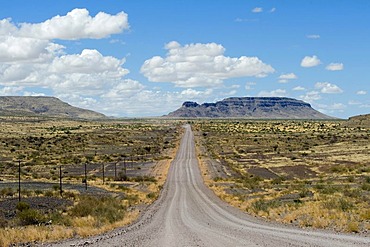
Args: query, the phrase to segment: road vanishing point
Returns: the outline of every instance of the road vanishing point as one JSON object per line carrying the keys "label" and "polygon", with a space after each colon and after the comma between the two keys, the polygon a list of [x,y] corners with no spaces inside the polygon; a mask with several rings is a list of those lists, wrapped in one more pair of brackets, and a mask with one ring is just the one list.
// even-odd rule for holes
{"label": "road vanishing point", "polygon": [[138,221],[131,225],[111,232],[86,239],[73,239],[50,245],[51,246],[144,246],[157,247],[190,246],[230,247],[241,246],[276,246],[280,247],[289,246],[322,246],[329,247],[370,246],[370,238],[353,234],[341,234],[327,231],[299,229],[275,223],[271,223],[252,217],[220,200],[204,183],[200,173],[195,150],[194,137],[190,125],[186,125],[184,133],[176,156],[171,165],[165,185],[161,194],[157,201],[147,208]]}

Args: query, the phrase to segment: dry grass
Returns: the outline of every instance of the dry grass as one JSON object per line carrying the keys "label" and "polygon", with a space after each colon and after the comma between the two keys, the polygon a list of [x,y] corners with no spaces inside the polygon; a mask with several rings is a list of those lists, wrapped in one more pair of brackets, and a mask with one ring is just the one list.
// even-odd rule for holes
{"label": "dry grass", "polygon": [[[304,227],[324,228],[347,232],[357,232],[366,233],[369,229],[370,195],[370,165],[369,161],[370,149],[369,141],[370,137],[369,129],[363,128],[350,128],[337,121],[282,121],[218,120],[206,121],[195,121],[193,128],[196,132],[196,137],[198,156],[203,177],[206,183],[218,196],[232,205],[246,211],[251,214],[277,221]],[[210,159],[217,161],[218,166],[211,165]]]}
{"label": "dry grass", "polygon": [[74,231],[70,228],[63,226],[28,226],[28,227],[5,229],[0,229],[0,246],[8,246],[15,243],[28,242],[32,243],[36,241],[39,242],[53,241],[61,239],[73,237]]}
{"label": "dry grass", "polygon": [[[139,211],[134,208],[139,205],[152,203],[158,196],[167,176],[171,161],[177,150],[182,129],[179,121],[153,120],[135,120],[90,122],[65,120],[67,121],[37,118],[26,119],[20,118],[4,118],[0,126],[0,143],[3,147],[0,151],[0,171],[2,180],[13,180],[17,177],[13,160],[22,159],[22,180],[30,179],[34,181],[51,182],[57,180],[59,165],[63,164],[63,171],[69,172],[63,174],[63,180],[69,183],[81,183],[84,173],[82,164],[88,161],[88,185],[120,194],[124,193],[124,198],[118,203],[125,208],[124,217],[118,220],[109,221],[92,215],[69,218],[73,207],[64,212],[59,221],[50,226],[40,226],[10,227],[0,228],[0,246],[23,242],[46,242],[76,236],[84,237],[108,231],[132,223],[139,215]],[[123,157],[130,166],[126,169],[131,173],[127,181],[114,181],[114,176],[113,164],[117,162],[119,171],[123,171]],[[101,165],[102,162],[106,164],[105,182],[103,185]],[[75,192],[74,203],[78,204],[83,195]],[[35,191],[31,190],[22,196],[35,196]],[[52,196],[58,196],[58,191],[54,191]],[[141,164],[147,164],[151,162],[149,166],[141,166]],[[36,196],[44,196],[44,192]]]}
{"label": "dry grass", "polygon": [[71,227],[57,225],[51,226],[30,226],[18,228],[10,228],[0,229],[0,246],[8,246],[15,243],[20,243],[51,242],[63,239],[71,238],[75,236],[86,237],[106,232],[116,228],[124,226],[129,224],[136,220],[139,214],[137,210],[127,213],[124,219],[120,221],[110,224],[103,225],[102,227],[96,229],[96,220],[91,216],[73,219]]}

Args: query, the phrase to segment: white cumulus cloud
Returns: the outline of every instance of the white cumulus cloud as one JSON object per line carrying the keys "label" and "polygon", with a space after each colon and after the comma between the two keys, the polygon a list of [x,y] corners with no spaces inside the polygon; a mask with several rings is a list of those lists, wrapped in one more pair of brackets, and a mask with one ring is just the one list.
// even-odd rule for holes
{"label": "white cumulus cloud", "polygon": [[123,77],[130,72],[123,67],[125,60],[103,55],[97,51],[85,49],[79,54],[74,54],[58,56],[48,63],[32,63],[10,64],[0,64],[0,84],[4,86],[12,86],[35,87],[37,86],[50,89],[57,94],[66,93],[71,93],[89,96],[100,96],[107,93],[107,90],[114,89],[121,83],[125,82]]}
{"label": "white cumulus cloud", "polygon": [[121,67],[125,61],[124,59],[120,60],[114,57],[108,56],[104,56],[96,50],[89,49],[85,49],[79,54],[65,55],[55,58],[52,63],[50,67],[50,71],[54,73],[84,73],[88,74],[93,73],[104,73],[108,76],[113,77],[121,77],[128,74],[128,70]]}
{"label": "white cumulus cloud", "polygon": [[127,100],[127,98],[135,97],[137,93],[138,93],[143,90],[146,87],[139,82],[135,80],[130,79],[126,79],[124,80],[123,80],[113,87],[106,93],[102,95],[102,97],[107,99],[114,100]]}
{"label": "white cumulus cloud", "polygon": [[346,107],[347,106],[342,103],[334,103],[329,105],[325,104],[320,104],[316,105],[320,108],[320,111],[327,113],[343,112],[343,111]]}
{"label": "white cumulus cloud", "polygon": [[155,56],[145,61],[141,68],[141,73],[153,82],[171,82],[180,87],[213,87],[222,85],[223,80],[231,78],[242,77],[264,77],[275,71],[271,66],[264,63],[256,57],[250,57],[242,56],[238,58],[228,57],[224,56],[225,48],[219,44],[213,43],[201,44],[203,43],[190,44],[183,46],[173,40],[164,47],[168,50],[166,57]]}
{"label": "white cumulus cloud", "polygon": [[3,96],[10,96],[15,95],[24,89],[23,87],[4,87],[0,89],[0,95]]}
{"label": "white cumulus cloud", "polygon": [[343,90],[341,88],[334,84],[327,82],[318,82],[315,84],[315,88],[320,90],[321,93],[330,94],[334,94],[343,93]]}
{"label": "white cumulus cloud", "polygon": [[299,78],[293,73],[289,73],[287,74],[283,74],[279,76],[279,82],[282,83],[286,83],[290,80]]}
{"label": "white cumulus cloud", "polygon": [[302,59],[301,64],[302,67],[306,67],[306,68],[310,67],[314,67],[319,65],[320,63],[321,65],[321,62],[319,58],[315,55],[311,57],[310,56],[306,56]]}
{"label": "white cumulus cloud", "polygon": [[91,17],[86,9],[75,9],[64,16],[56,16],[41,23],[24,23],[16,24],[12,23],[10,18],[0,20],[0,63],[15,62],[33,62],[37,63],[51,61],[57,55],[62,53],[65,47],[56,43],[52,40],[56,39],[75,40],[84,38],[97,39],[108,37],[113,34],[120,33],[129,28],[127,13],[122,12],[112,15],[101,12],[94,17]]}
{"label": "white cumulus cloud", "polygon": [[63,16],[56,16],[41,23],[31,24],[33,23],[21,23],[18,32],[19,36],[50,40],[54,39],[73,40],[85,38],[94,39],[100,39],[111,35],[120,33],[129,28],[128,19],[128,14],[121,12],[115,15],[111,15],[100,11],[95,17],[90,16],[88,9],[75,9]]}
{"label": "white cumulus cloud", "polygon": [[321,97],[320,92],[316,91],[311,91],[309,92],[308,92],[304,95],[299,96],[299,100],[300,99],[306,102],[313,103],[313,102],[321,99]]}
{"label": "white cumulus cloud", "polygon": [[301,86],[296,86],[298,87],[294,87],[293,90],[294,91],[302,91],[307,90],[305,88]]}
{"label": "white cumulus cloud", "polygon": [[326,70],[335,71],[339,71],[344,69],[344,67],[343,63],[330,63],[330,64],[326,66]]}
{"label": "white cumulus cloud", "polygon": [[0,36],[0,62],[26,61],[37,60],[41,59],[47,56],[50,52],[49,46],[51,45],[50,41],[31,38],[18,37],[9,35],[11,36]]}

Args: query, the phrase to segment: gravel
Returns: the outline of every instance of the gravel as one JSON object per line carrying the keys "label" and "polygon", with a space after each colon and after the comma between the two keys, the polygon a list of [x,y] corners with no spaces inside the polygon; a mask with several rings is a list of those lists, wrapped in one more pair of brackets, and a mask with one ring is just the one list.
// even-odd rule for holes
{"label": "gravel", "polygon": [[278,246],[370,246],[370,238],[358,235],[340,234],[324,231],[306,230],[289,227],[283,225],[270,223],[251,217],[221,201],[204,184],[199,170],[195,152],[193,135],[190,126],[186,126],[186,130],[176,157],[171,166],[167,180],[160,198],[145,211],[138,221],[127,227],[115,230],[109,233],[86,239],[74,239],[52,244],[46,244],[46,246],[169,246]]}

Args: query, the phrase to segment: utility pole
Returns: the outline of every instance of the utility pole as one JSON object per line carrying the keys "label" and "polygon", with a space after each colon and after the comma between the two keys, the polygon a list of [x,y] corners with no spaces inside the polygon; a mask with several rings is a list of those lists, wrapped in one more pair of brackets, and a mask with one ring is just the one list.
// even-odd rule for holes
{"label": "utility pole", "polygon": [[85,190],[87,190],[87,163],[84,164],[85,172]]}
{"label": "utility pole", "polygon": [[117,180],[117,162],[113,163],[115,164],[115,171],[114,169],[115,174],[114,177],[115,175],[115,180]]}
{"label": "utility pole", "polygon": [[126,177],[127,175],[127,170],[126,161],[125,157],[123,158],[124,164],[124,173]]}
{"label": "utility pole", "polygon": [[20,203],[21,199],[21,160],[18,160],[18,200]]}
{"label": "utility pole", "polygon": [[105,170],[104,163],[102,163],[102,168],[103,182],[103,186],[105,182]]}
{"label": "utility pole", "polygon": [[63,197],[62,193],[63,195],[62,181],[62,166],[60,165],[59,169],[60,167],[59,171],[60,169],[60,196]]}

